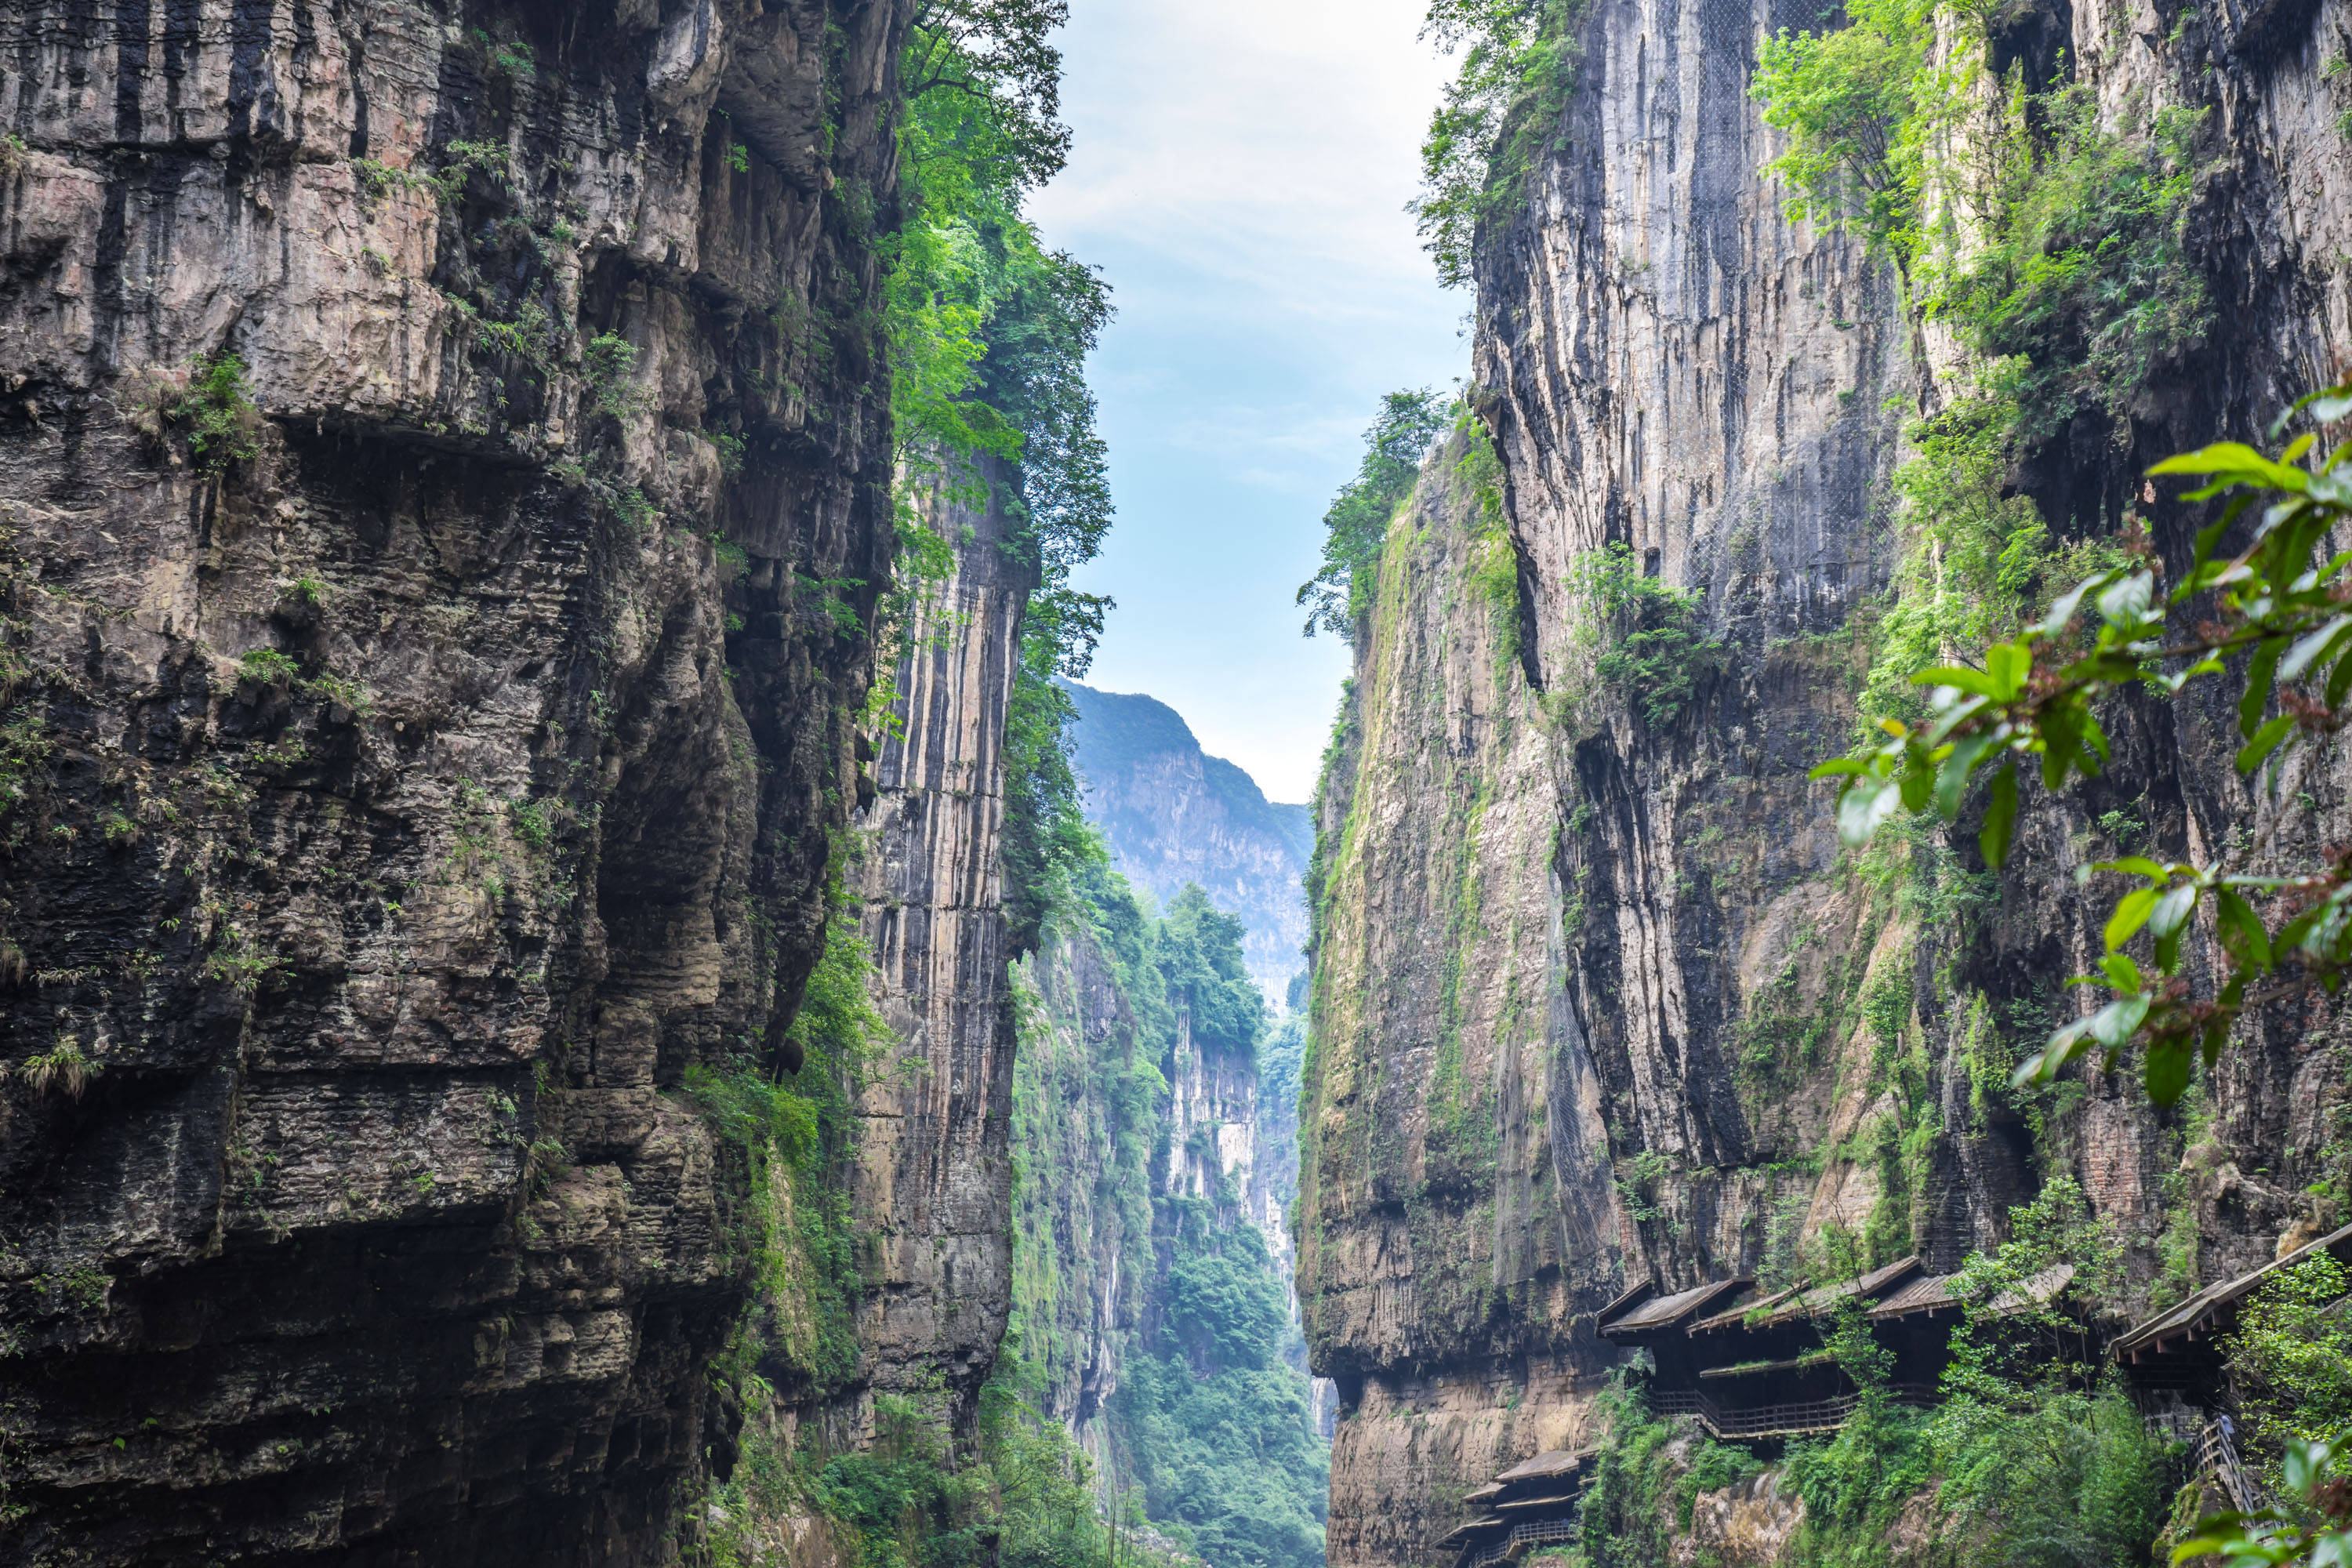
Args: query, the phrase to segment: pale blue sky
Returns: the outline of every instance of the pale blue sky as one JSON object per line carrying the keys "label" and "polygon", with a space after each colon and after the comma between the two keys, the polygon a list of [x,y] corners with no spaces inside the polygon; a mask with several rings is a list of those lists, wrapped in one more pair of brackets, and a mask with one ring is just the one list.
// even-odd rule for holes
{"label": "pale blue sky", "polygon": [[1119,601],[1087,683],[1104,690],[1148,692],[1180,710],[1208,751],[1242,765],[1275,800],[1307,799],[1346,665],[1344,647],[1326,636],[1304,640],[1291,595],[1316,567],[1323,508],[1356,465],[1380,395],[1407,385],[1447,386],[1466,369],[1467,343],[1458,335],[1467,297],[1439,290],[1403,206],[1417,186],[1417,142],[1447,67],[1416,35],[1427,0],[1075,0],[1065,50],[1065,111],[1076,137],[1070,168],[1033,204],[1048,241],[1105,269],[1120,311],[1092,365],[1119,517],[1101,559],[1080,574],[1079,585]]}

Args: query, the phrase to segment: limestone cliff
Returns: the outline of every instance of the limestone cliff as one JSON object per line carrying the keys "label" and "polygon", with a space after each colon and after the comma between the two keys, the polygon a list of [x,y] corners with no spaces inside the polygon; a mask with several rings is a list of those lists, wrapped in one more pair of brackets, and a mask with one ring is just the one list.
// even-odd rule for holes
{"label": "limestone cliff", "polygon": [[[2324,1119],[2344,1089],[2333,1014],[2274,1019],[2233,1048],[2197,1124],[2154,1111],[2128,1081],[2096,1078],[2031,1109],[1985,1090],[2071,1001],[2056,986],[2097,952],[2094,902],[2064,873],[2123,847],[2161,853],[2249,836],[2340,834],[2341,767],[2324,752],[2267,797],[2231,773],[2226,714],[2134,709],[2118,721],[2113,776],[2080,801],[2030,801],[2021,858],[1992,885],[1967,839],[1918,841],[1896,862],[1839,854],[1829,791],[1803,773],[1852,737],[1871,626],[1894,572],[1898,414],[1949,405],[1947,346],[1906,314],[1895,275],[1848,237],[1791,221],[1759,166],[1780,148],[1748,93],[1760,37],[1814,18],[1768,5],[1597,0],[1579,22],[1579,83],[1521,211],[1481,236],[1475,407],[1490,435],[1462,436],[1433,459],[1411,511],[1391,531],[1318,814],[1314,1052],[1307,1068],[1299,1280],[1315,1364],[1341,1382],[1329,1543],[1335,1564],[1427,1562],[1463,1491],[1529,1453],[1588,1439],[1590,1395],[1612,1358],[1591,1335],[1590,1314],[1624,1285],[1789,1272],[1800,1244],[1837,1224],[1949,1265],[1998,1237],[2007,1211],[2047,1174],[2075,1174],[2129,1243],[2134,1295],[2257,1262],[2325,1217],[2308,1187],[2331,1167]],[[2137,505],[2177,570],[2192,516],[2137,485],[2148,460],[2217,436],[2251,437],[2294,395],[2326,382],[2347,345],[2338,240],[2351,170],[2321,71],[2342,21],[2326,4],[2261,13],[2053,6],[2004,14],[1991,62],[2070,75],[2116,116],[2174,103],[2205,110],[2181,240],[2218,308],[2200,347],[2156,365],[2116,423],[2078,416],[2010,476],[2064,538],[2095,536]],[[1688,701],[1645,701],[1594,678],[1593,552],[1613,542],[1641,577],[1698,593],[1714,649]]]}
{"label": "limestone cliff", "polygon": [[1213,1565],[1319,1561],[1325,1475],[1304,1372],[1297,1366],[1279,1248],[1271,1243],[1289,1198],[1287,1163],[1265,1146],[1255,991],[1242,971],[1240,922],[1208,910],[1194,893],[1163,921],[1147,920],[1137,899],[1099,867],[1088,879],[1084,905],[1061,910],[1025,975],[1013,1139],[1020,1154],[1014,1295],[1018,1354],[1042,1409],[1068,1426],[1095,1462],[1097,1484],[1107,1497],[1131,1497],[1157,1522],[1188,1529],[1192,1546]]}
{"label": "limestone cliff", "polygon": [[1101,833],[1118,868],[1165,906],[1189,883],[1198,883],[1222,909],[1241,916],[1249,927],[1244,947],[1253,975],[1272,1000],[1283,998],[1289,980],[1300,971],[1307,922],[1297,889],[1313,842],[1306,807],[1271,803],[1244,771],[1223,759],[1208,755],[1179,713],[1150,696],[1103,692],[1073,684],[1068,689],[1080,720],[1074,731],[1076,762],[1086,781],[1087,817]]}
{"label": "limestone cliff", "polygon": [[867,1387],[896,1393],[944,1384],[966,1421],[1004,1331],[1010,1292],[1013,1012],[1000,856],[1004,814],[1005,724],[1017,669],[1021,616],[1034,579],[1011,544],[1002,471],[990,464],[992,503],[978,511],[939,496],[933,510],[942,536],[957,541],[953,576],[926,587],[904,633],[891,708],[875,766],[876,802],[860,816],[863,924],[884,1017],[895,1042],[861,1097],[857,1174],[850,1196],[875,1262],[866,1271],[859,1331]]}
{"label": "limestone cliff", "polygon": [[[7,130],[0,158],[0,514],[6,580],[0,948],[9,1083],[0,1097],[7,1556],[22,1562],[659,1562],[677,1552],[679,1512],[730,1436],[702,1367],[735,1319],[747,1280],[720,1218],[737,1168],[670,1091],[688,1066],[745,1040],[792,1066],[787,1026],[821,942],[828,849],[858,788],[850,745],[872,658],[863,628],[889,577],[887,381],[874,328],[875,231],[893,203],[892,82],[906,6],[799,0],[616,0],[610,4],[24,4],[0,8]],[[935,1181],[912,1153],[893,1165],[898,1190]]]}

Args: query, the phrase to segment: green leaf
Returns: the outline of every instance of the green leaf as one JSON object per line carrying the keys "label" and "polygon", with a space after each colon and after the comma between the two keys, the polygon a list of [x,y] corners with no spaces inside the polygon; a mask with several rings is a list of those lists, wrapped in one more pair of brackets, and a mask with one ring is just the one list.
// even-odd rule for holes
{"label": "green leaf", "polygon": [[2315,1488],[2325,1477],[2333,1455],[2331,1446],[2323,1442],[2296,1440],[2287,1443],[2282,1460],[2282,1478],[2288,1489],[2298,1494],[2306,1494]]}
{"label": "green leaf", "polygon": [[2249,966],[2264,973],[2274,967],[2269,936],[2259,916],[2242,896],[2226,887],[2215,889],[2221,940],[2225,948]]}
{"label": "green leaf", "polygon": [[2079,749],[2078,709],[2071,704],[2053,705],[2043,716],[2041,728],[2045,748],[2042,760],[2043,786],[2053,793],[2062,788]]}
{"label": "green leaf", "polygon": [[2196,452],[2178,455],[2154,465],[2147,472],[2151,475],[2170,474],[2210,475],[2228,482],[2244,482],[2275,489],[2301,491],[2307,477],[2299,469],[2273,462],[2252,448],[2238,442],[2214,443]]}
{"label": "green leaf", "polygon": [[2018,805],[2018,791],[2015,764],[2004,765],[1993,779],[1979,839],[1980,851],[1989,868],[1997,871],[2002,868],[2009,855]]}
{"label": "green leaf", "polygon": [[2191,1041],[2182,1037],[2167,1037],[2151,1041],[2143,1064],[2145,1087],[2151,1100],[2160,1107],[2176,1104],[2189,1084],[2195,1055]]}
{"label": "green leaf", "polygon": [[1868,845],[1877,829],[1900,804],[1900,791],[1892,781],[1865,778],[1858,781],[1843,795],[1838,806],[1838,826],[1841,840],[1853,848]]}
{"label": "green leaf", "polygon": [[1867,775],[1871,770],[1871,759],[1860,757],[1844,757],[1819,763],[1808,772],[1809,779],[1818,780],[1842,775]]}
{"label": "green leaf", "polygon": [[2062,636],[2074,616],[2083,597],[2091,591],[2105,584],[2113,574],[2109,574],[2084,581],[2057,599],[2036,629],[2045,637],[2054,639]]}
{"label": "green leaf", "polygon": [[2030,647],[2021,643],[1997,643],[1987,648],[1985,656],[1987,673],[1996,684],[1995,697],[2003,701],[2013,700],[2023,688],[2032,668],[2032,657]]}
{"label": "green leaf", "polygon": [[1936,775],[1916,754],[1908,760],[1899,781],[1902,804],[1906,811],[1916,813],[1927,808],[1933,797]]}
{"label": "green leaf", "polygon": [[2239,705],[2241,736],[2251,739],[2258,729],[2269,700],[2277,665],[2284,648],[2284,638],[2274,637],[2262,642],[2249,663],[2245,689]]}
{"label": "green leaf", "polygon": [[[2110,747],[2103,729],[2093,713],[2085,707],[2081,712],[2082,734],[2091,752],[2095,754],[2099,765],[2104,766],[2110,759]],[[2092,776],[2096,771],[2085,759],[2078,759],[2077,765],[2086,777]]]}
{"label": "green leaf", "polygon": [[2229,1022],[2226,1016],[2216,1016],[2206,1023],[2200,1032],[2200,1044],[2205,1066],[2210,1072],[2215,1068],[2227,1039]]}
{"label": "green leaf", "polygon": [[2235,765],[2241,773],[2252,773],[2294,729],[2294,721],[2293,715],[2279,715],[2264,724],[2236,755]]}
{"label": "green leaf", "polygon": [[[2104,940],[2107,952],[2114,953],[2131,939],[2147,921],[2153,910],[2158,895],[2154,888],[2143,888],[2127,894],[2117,902],[2105,928]],[[2138,989],[2136,982],[2129,989]]]}
{"label": "green leaf", "polygon": [[2352,614],[2338,614],[2317,629],[2296,640],[2278,663],[2277,679],[2291,681],[2300,679],[2305,670],[2352,630]]}
{"label": "green leaf", "polygon": [[2342,708],[2347,697],[2352,697],[2352,648],[2336,658],[2325,689],[2325,700],[2329,708]]}
{"label": "green leaf", "polygon": [[2101,1044],[2113,1047],[2122,1047],[2137,1031],[2148,1010],[2151,999],[2144,994],[2118,998],[2095,1013],[2089,1023],[2088,1034]]}
{"label": "green leaf", "polygon": [[2094,862],[2092,870],[2120,873],[2140,877],[2155,884],[2160,885],[2169,879],[2170,873],[2166,867],[2146,857],[2127,856],[2112,860]]}
{"label": "green leaf", "polygon": [[1958,666],[1942,666],[1921,670],[1910,677],[1910,684],[1916,686],[1947,686],[1969,694],[2000,700],[2007,696],[1995,678],[1986,672]]}
{"label": "green leaf", "polygon": [[2110,584],[2101,592],[2097,603],[2100,613],[2105,621],[2137,623],[2144,618],[2152,601],[2153,580],[2149,573],[2140,572],[2123,577]]}
{"label": "green leaf", "polygon": [[2022,1089],[2033,1083],[2053,1081],[2066,1066],[2088,1048],[2088,1036],[2096,1016],[2077,1019],[2053,1032],[2042,1049],[2021,1063],[2011,1074],[2012,1088]]}
{"label": "green leaf", "polygon": [[2111,988],[2120,993],[2137,994],[2142,988],[2141,974],[2137,965],[2126,954],[2112,952],[2103,960],[2102,970]]}
{"label": "green leaf", "polygon": [[2178,969],[2179,947],[2200,890],[2194,882],[2185,882],[2162,893],[2148,921],[2158,971],[2169,975]]}
{"label": "green leaf", "polygon": [[1955,743],[1937,774],[1935,802],[1940,816],[1948,822],[1958,816],[1969,775],[1978,763],[1993,744],[1995,737],[1988,732],[1967,736]]}

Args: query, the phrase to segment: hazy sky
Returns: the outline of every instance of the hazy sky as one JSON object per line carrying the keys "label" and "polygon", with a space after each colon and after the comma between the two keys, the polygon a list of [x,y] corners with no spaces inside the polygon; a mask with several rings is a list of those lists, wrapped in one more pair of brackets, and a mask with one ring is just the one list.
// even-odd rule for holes
{"label": "hazy sky", "polygon": [[1438,289],[1403,205],[1416,189],[1418,140],[1447,66],[1415,37],[1427,0],[1076,0],[1065,34],[1065,113],[1076,136],[1070,168],[1033,204],[1047,240],[1105,269],[1119,310],[1093,364],[1119,517],[1103,555],[1077,582],[1119,601],[1088,682],[1101,689],[1150,692],[1181,711],[1210,752],[1236,762],[1277,801],[1307,799],[1345,668],[1345,647],[1328,637],[1303,639],[1293,592],[1317,567],[1323,508],[1355,467],[1380,395],[1406,385],[1447,385],[1467,367],[1467,343],[1457,335],[1467,298]]}

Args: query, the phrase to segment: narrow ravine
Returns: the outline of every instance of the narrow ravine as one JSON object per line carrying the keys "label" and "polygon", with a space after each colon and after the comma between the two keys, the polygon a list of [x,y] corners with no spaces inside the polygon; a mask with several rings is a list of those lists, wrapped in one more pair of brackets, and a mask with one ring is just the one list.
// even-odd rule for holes
{"label": "narrow ravine", "polygon": [[[2351,393],[2352,0],[2245,6],[1856,0],[1824,15],[1720,0],[1433,0],[1424,16],[1286,0],[1254,20],[1028,0],[0,0],[0,1563],[516,1568],[2121,1568],[2164,1561],[2325,1566],[2352,1549],[2352,1104],[2339,998],[2352,970],[2352,617]],[[1467,352],[1448,384],[1351,194],[1411,184],[1402,132],[1426,124],[1411,216]],[[1318,224],[1328,288],[1301,288],[1281,181]],[[1364,108],[1436,56],[1436,100]],[[1132,123],[1214,133],[1139,155]],[[1074,121],[1119,156],[1074,164]]]}

